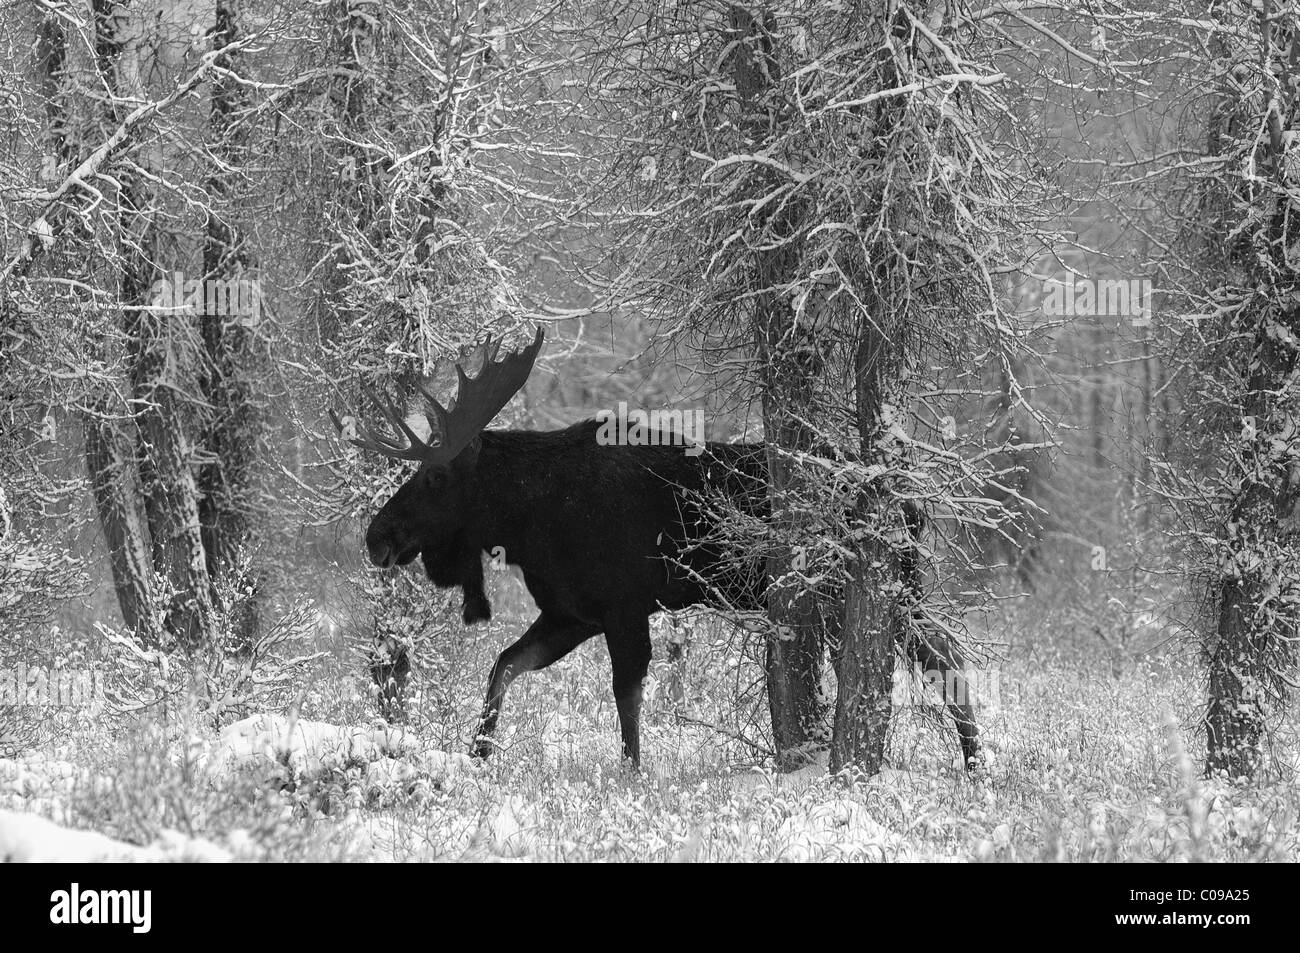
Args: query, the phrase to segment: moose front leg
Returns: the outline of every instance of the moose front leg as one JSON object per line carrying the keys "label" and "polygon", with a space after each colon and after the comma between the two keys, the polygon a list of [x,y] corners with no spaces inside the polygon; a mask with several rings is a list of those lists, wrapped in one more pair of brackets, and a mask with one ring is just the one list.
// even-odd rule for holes
{"label": "moose front leg", "polygon": [[651,655],[648,615],[635,620],[628,620],[606,627],[606,638],[612,664],[613,690],[620,723],[623,756],[631,761],[634,767],[639,768],[640,758],[639,735],[639,717],[645,680]]}
{"label": "moose front leg", "polygon": [[470,750],[474,757],[487,758],[493,748],[491,737],[495,730],[506,690],[516,677],[526,672],[545,668],[566,655],[583,642],[600,632],[598,628],[580,623],[554,620],[543,613],[520,638],[501,653],[491,671],[484,705],[478,729]]}

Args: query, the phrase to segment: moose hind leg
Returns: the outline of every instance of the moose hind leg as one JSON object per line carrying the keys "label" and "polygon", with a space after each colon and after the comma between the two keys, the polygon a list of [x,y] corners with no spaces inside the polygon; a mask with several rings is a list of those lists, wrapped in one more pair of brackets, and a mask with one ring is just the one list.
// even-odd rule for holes
{"label": "moose hind leg", "polygon": [[960,652],[950,640],[934,635],[924,637],[914,636],[911,641],[911,654],[921,665],[923,672],[937,672],[941,679],[941,689],[947,708],[955,723],[961,746],[965,766],[969,769],[975,765],[979,751],[978,728],[975,716],[973,692],[964,671],[965,662]]}
{"label": "moose hind leg", "polygon": [[639,720],[644,681],[647,675],[651,654],[648,615],[635,620],[627,620],[606,628],[606,639],[611,659],[614,695],[619,718],[623,756],[631,761],[633,767],[640,767]]}
{"label": "moose hind leg", "polygon": [[495,730],[506,690],[516,677],[526,672],[545,668],[566,655],[580,644],[599,632],[599,628],[574,622],[557,620],[543,614],[526,631],[520,638],[501,653],[492,668],[480,721],[470,752],[477,758],[486,758],[493,749],[491,737]]}

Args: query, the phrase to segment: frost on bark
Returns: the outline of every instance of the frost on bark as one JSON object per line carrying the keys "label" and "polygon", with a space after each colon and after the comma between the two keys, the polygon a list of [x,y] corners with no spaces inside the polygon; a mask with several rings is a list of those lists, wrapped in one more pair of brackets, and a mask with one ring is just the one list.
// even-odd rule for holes
{"label": "frost on bark", "polygon": [[[914,552],[915,542],[898,506],[882,488],[872,483],[862,488],[855,506],[855,524],[859,528],[845,592],[844,620],[837,657],[837,694],[829,765],[833,774],[850,766],[868,775],[877,773],[882,766],[892,711],[892,687],[896,644],[906,638],[907,599],[916,580],[904,580],[900,552]],[[870,320],[863,322],[855,356],[855,405],[862,460],[875,464],[880,462],[888,381],[898,372],[897,345]],[[884,530],[892,523],[896,524],[894,534]],[[902,541],[897,549],[892,545],[894,536]]]}
{"label": "frost on bark", "polygon": [[[321,336],[327,347],[339,347],[365,318],[358,307],[357,289],[350,284],[350,274],[366,253],[384,248],[383,182],[388,162],[381,150],[368,150],[377,107],[377,32],[381,26],[382,9],[371,0],[337,0],[325,10],[331,25],[330,55],[337,70],[329,91],[336,134],[332,140],[343,144],[331,157],[341,170],[342,191],[336,200],[339,210],[349,218],[344,227],[349,237],[334,242],[326,257],[327,267],[322,289]],[[410,668],[410,634],[394,631],[382,608],[370,611],[372,629],[367,660],[381,716],[394,723],[406,721],[406,694]],[[368,580],[362,589],[363,597],[372,607],[390,607],[395,603],[397,578],[385,574]],[[363,463],[366,467],[391,466],[391,462]]]}
{"label": "frost on bark", "polygon": [[[754,330],[762,384],[762,412],[767,448],[774,531],[781,540],[799,540],[811,515],[801,503],[801,474],[790,455],[813,447],[814,389],[820,362],[814,331],[797,323],[788,288],[799,273],[799,229],[803,208],[782,204],[777,210],[758,213],[763,242],[753,253],[752,281]],[[825,746],[826,707],[821,688],[826,626],[817,594],[805,584],[792,547],[768,559],[769,592],[768,610],[772,631],[767,638],[765,668],[774,745],[780,767],[794,769],[807,762],[812,750]],[[779,80],[779,64],[775,54],[770,14],[763,18],[739,4],[729,9],[730,68],[745,115],[743,127],[753,151],[759,152],[779,121],[776,105],[768,101],[768,94]],[[776,185],[767,175],[755,176],[758,189]]]}
{"label": "frost on bark", "polygon": [[155,646],[161,641],[152,612],[151,592],[153,577],[148,530],[139,502],[141,497],[133,443],[127,436],[120,421],[113,419],[109,406],[102,403],[97,413],[87,416],[83,428],[86,462],[98,519],[110,560],[110,566],[119,607],[125,625],[139,635],[148,645]]}
{"label": "frost on bark", "polygon": [[[83,421],[84,455],[97,517],[108,555],[115,593],[124,624],[152,647],[162,642],[153,611],[154,576],[148,525],[143,509],[134,434],[135,428],[127,407],[110,386],[101,384]],[[64,132],[69,121],[59,89],[61,85],[60,71],[66,59],[65,35],[57,16],[50,15],[42,26],[40,40],[46,89],[47,119],[61,169],[76,155]],[[122,50],[114,40],[114,4],[97,1],[92,7],[95,18],[96,62],[102,76]],[[109,364],[116,355],[110,353],[111,344],[101,339],[93,348],[100,360]],[[115,112],[109,107],[105,120],[111,122]]]}
{"label": "frost on bark", "polygon": [[[160,640],[151,609],[153,579],[148,528],[140,505],[141,495],[132,434],[134,429],[124,403],[113,399],[110,388],[101,386],[82,422],[84,452],[94,504],[109,556],[110,570],[123,621],[153,646]],[[45,112],[45,152],[51,178],[67,171],[77,157],[76,129],[68,106],[69,84],[67,33],[63,20],[52,10],[38,23],[35,50]],[[81,239],[87,237],[79,229],[79,220],[56,207],[50,214],[53,231],[71,230]],[[99,3],[94,10],[107,29],[111,26],[110,9]],[[94,350],[102,361],[108,359],[107,346],[102,340]],[[99,52],[105,59],[113,54],[106,40]]]}
{"label": "frost on bark", "polygon": [[[1295,250],[1300,247],[1300,171],[1293,132],[1300,117],[1300,93],[1293,83],[1294,67],[1300,60],[1300,31],[1272,19],[1267,1],[1258,18],[1252,12],[1233,22],[1231,8],[1215,7],[1214,15],[1224,23],[1211,45],[1221,85],[1208,126],[1208,159],[1222,163],[1223,171],[1210,181],[1201,211],[1208,230],[1205,256],[1218,283],[1213,292],[1219,301],[1234,303],[1222,309],[1223,337],[1243,343],[1230,361],[1210,354],[1207,373],[1226,387],[1227,399],[1219,409],[1230,456],[1213,491],[1215,601],[1206,648],[1208,665],[1207,772],[1239,777],[1253,775],[1263,761],[1268,701],[1283,701],[1294,681],[1300,583],[1295,566],[1300,558],[1300,450],[1300,397],[1296,380],[1300,369],[1300,264]],[[1245,53],[1262,66],[1262,92],[1247,88],[1234,79]]]}
{"label": "frost on bark", "polygon": [[[257,366],[253,333],[260,316],[260,296],[235,295],[235,282],[254,282],[255,269],[240,222],[239,196],[248,154],[247,127],[240,124],[240,111],[248,105],[245,87],[239,80],[244,63],[239,50],[217,56],[212,84],[209,123],[210,151],[214,160],[206,181],[210,202],[203,251],[203,274],[206,282],[226,282],[227,294],[205,294],[199,321],[204,354],[200,380],[209,415],[204,442],[204,461],[198,474],[199,513],[206,570],[216,589],[234,602],[224,607],[236,645],[250,645],[255,639],[258,626],[260,579],[237,579],[242,555],[250,542],[251,517],[254,507],[254,465],[262,444],[262,421],[251,378]],[[213,49],[224,49],[239,40],[240,6],[237,0],[218,0],[211,38]],[[253,304],[252,313],[233,313],[228,304],[238,296],[240,304]],[[248,591],[235,591],[242,584]]]}
{"label": "frost on bark", "polygon": [[[212,598],[199,527],[197,490],[192,468],[192,449],[186,434],[185,386],[181,376],[187,337],[183,316],[151,310],[153,282],[161,276],[159,239],[154,218],[161,212],[148,167],[152,144],[147,142],[116,170],[119,184],[116,194],[118,298],[134,418],[134,459],[128,462],[121,434],[94,432],[103,423],[91,423],[87,457],[101,525],[108,545],[119,552],[113,558],[115,582],[124,617],[139,617],[138,594],[150,588],[134,575],[141,567],[135,553],[145,542],[143,531],[130,517],[131,507],[122,501],[134,492],[132,462],[138,473],[152,566],[166,592],[161,593],[164,632],[187,651],[216,642]],[[130,14],[126,7],[106,0],[95,0],[95,55],[97,75],[109,95],[104,115],[110,131],[122,123],[128,101],[142,97],[137,49],[121,38],[129,34]]]}
{"label": "frost on bark", "polygon": [[1256,342],[1246,408],[1253,425],[1242,451],[1242,473],[1223,531],[1223,575],[1220,581],[1214,630],[1208,644],[1207,773],[1223,772],[1233,778],[1253,775],[1262,761],[1268,697],[1285,693],[1294,659],[1297,628],[1294,607],[1293,563],[1300,544],[1296,518],[1300,502],[1300,465],[1277,451],[1277,438],[1260,440],[1261,431],[1286,432],[1291,443],[1298,437],[1294,394],[1283,404],[1276,398],[1290,390],[1297,368],[1296,340],[1300,338],[1300,311],[1293,306],[1265,318]]}

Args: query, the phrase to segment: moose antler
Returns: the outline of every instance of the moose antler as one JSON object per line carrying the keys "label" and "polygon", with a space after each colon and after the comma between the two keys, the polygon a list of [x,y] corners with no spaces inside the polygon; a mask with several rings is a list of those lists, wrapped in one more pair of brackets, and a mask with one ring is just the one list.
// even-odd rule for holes
{"label": "moose antler", "polygon": [[[456,365],[458,381],[456,398],[449,411],[421,385],[416,386],[426,402],[425,415],[431,427],[430,440],[423,440],[409,427],[396,405],[379,398],[369,386],[362,385],[363,394],[379,408],[396,435],[391,437],[359,421],[353,420],[355,430],[351,433],[331,408],[328,414],[339,433],[355,445],[391,458],[436,463],[448,463],[484,429],[526,381],[544,341],[544,329],[539,328],[533,343],[521,351],[496,360],[502,342],[493,342],[490,335],[484,343],[485,362],[477,376],[470,378],[460,363]],[[438,435],[438,443],[433,442],[433,433]]]}

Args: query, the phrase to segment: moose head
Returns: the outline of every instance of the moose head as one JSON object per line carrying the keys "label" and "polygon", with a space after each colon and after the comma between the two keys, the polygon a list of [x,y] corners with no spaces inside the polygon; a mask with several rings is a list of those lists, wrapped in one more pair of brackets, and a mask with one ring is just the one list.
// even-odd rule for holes
{"label": "moose head", "polygon": [[524,384],[542,347],[545,332],[539,329],[533,342],[523,350],[498,359],[501,343],[488,338],[483,347],[483,368],[473,378],[457,363],[457,396],[448,410],[422,385],[418,385],[430,437],[422,438],[394,404],[381,399],[367,386],[363,393],[379,408],[392,433],[355,421],[352,430],[331,410],[329,414],[337,430],[354,445],[392,458],[418,462],[418,469],[383,506],[367,528],[366,545],[372,564],[382,568],[407,565],[420,555],[430,580],[440,587],[461,586],[465,596],[465,622],[488,618],[490,611],[482,591],[481,534],[473,519],[483,430]]}

